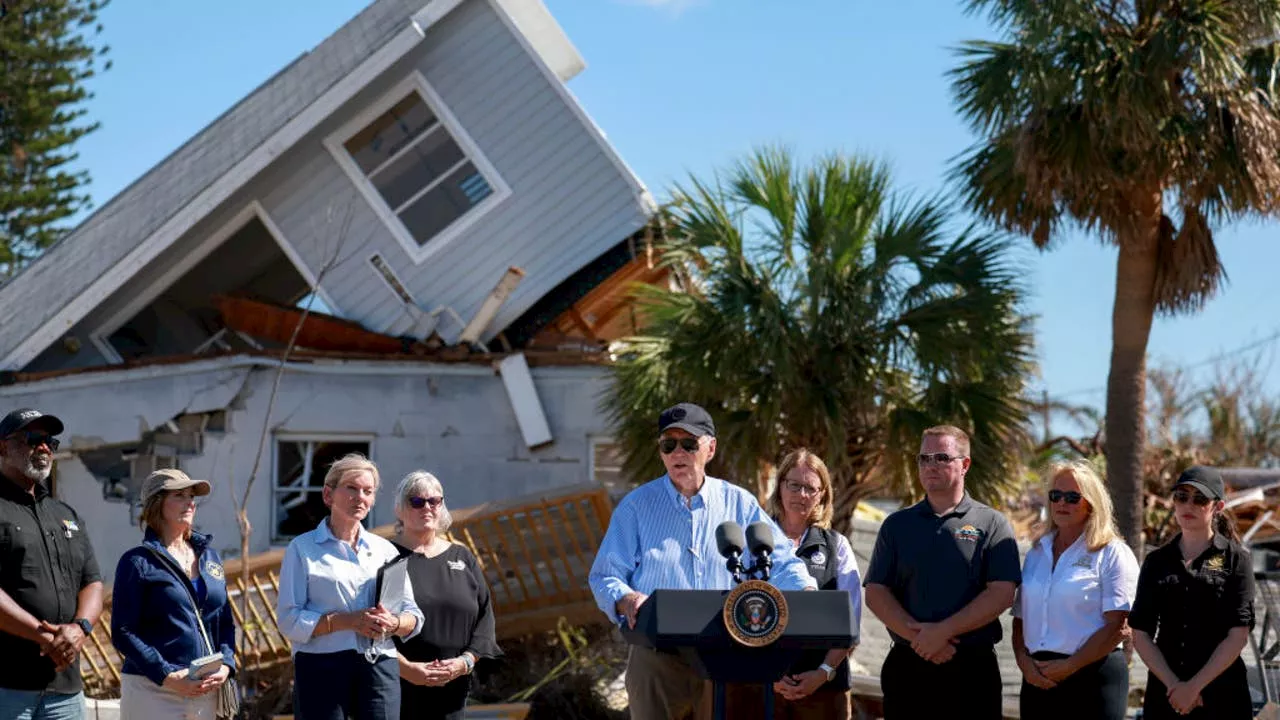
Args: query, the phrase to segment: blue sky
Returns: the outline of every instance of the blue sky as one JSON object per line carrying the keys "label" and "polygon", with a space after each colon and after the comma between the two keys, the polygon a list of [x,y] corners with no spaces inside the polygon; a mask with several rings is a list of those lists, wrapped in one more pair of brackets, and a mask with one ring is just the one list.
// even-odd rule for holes
{"label": "blue sky", "polygon": [[[899,187],[917,193],[945,192],[947,163],[973,140],[955,113],[945,73],[956,62],[951,50],[961,41],[991,33],[983,18],[964,15],[961,0],[806,0],[784,3],[755,0],[546,0],[549,7],[586,60],[588,68],[568,85],[626,160],[660,199],[674,182],[723,167],[759,144],[782,143],[805,155],[838,150],[865,153],[889,163]],[[213,3],[115,1],[102,13],[114,68],[94,80],[90,113],[103,127],[81,142],[81,162],[92,172],[94,201],[103,203],[288,62],[323,39],[363,7],[366,0],[229,0]],[[1026,241],[1018,245],[1032,295],[1028,309],[1035,314],[1042,385],[1077,402],[1101,403],[1108,365],[1115,254],[1092,237],[1075,234],[1050,253],[1037,253]],[[1280,222],[1260,221],[1218,230],[1218,244],[1231,281],[1199,316],[1157,320],[1150,348],[1151,363],[1198,363],[1253,343],[1265,363],[1280,343],[1260,342],[1280,332],[1275,291],[1280,264]],[[1268,387],[1280,392],[1280,370],[1268,367]]]}

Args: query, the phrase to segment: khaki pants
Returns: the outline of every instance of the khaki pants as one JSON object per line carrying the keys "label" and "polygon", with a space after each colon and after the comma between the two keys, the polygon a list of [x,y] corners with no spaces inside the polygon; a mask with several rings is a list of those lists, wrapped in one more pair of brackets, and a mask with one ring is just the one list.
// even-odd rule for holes
{"label": "khaki pants", "polygon": [[698,677],[690,666],[678,657],[637,646],[631,646],[625,680],[632,720],[697,720],[710,717],[710,684]]}
{"label": "khaki pants", "polygon": [[148,678],[133,674],[122,674],[121,679],[121,692],[120,713],[122,720],[215,720],[217,705],[218,692],[214,691],[198,698],[187,698],[156,685]]}

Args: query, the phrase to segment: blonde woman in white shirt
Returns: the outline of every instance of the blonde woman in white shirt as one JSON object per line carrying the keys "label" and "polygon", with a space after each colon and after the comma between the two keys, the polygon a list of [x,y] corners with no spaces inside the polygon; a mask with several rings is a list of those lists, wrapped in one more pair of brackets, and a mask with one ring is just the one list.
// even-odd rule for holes
{"label": "blonde woman in white shirt", "polygon": [[1022,717],[1050,720],[1061,718],[1092,718],[1118,720],[1125,716],[1128,691],[1127,660],[1119,648],[1136,591],[1139,566],[1133,553],[1115,531],[1109,494],[1097,472],[1086,462],[1073,462],[1054,467],[1050,473],[1048,520],[1043,533],[1026,556],[1018,599],[1014,606],[1013,647],[1024,678],[1020,700]]}

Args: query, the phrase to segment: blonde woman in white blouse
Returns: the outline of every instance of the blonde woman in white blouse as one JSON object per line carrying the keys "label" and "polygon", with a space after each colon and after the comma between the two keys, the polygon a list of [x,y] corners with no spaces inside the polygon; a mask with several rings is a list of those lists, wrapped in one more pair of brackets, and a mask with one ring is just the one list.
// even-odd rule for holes
{"label": "blonde woman in white blouse", "polygon": [[1073,462],[1054,467],[1050,473],[1048,520],[1044,532],[1026,556],[1018,600],[1014,604],[1013,647],[1024,678],[1020,697],[1021,717],[1049,720],[1060,718],[1092,718],[1118,720],[1125,716],[1128,691],[1127,660],[1119,649],[1135,594],[1139,569],[1135,555],[1115,531],[1109,494],[1097,472],[1086,462]]}

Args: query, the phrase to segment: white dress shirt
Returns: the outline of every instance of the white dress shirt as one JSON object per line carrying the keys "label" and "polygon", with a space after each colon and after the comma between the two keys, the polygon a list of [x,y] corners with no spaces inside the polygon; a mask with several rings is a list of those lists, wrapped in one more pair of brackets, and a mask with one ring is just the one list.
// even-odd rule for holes
{"label": "white dress shirt", "polygon": [[1027,650],[1033,653],[1044,651],[1071,655],[1105,624],[1104,612],[1130,610],[1136,593],[1139,565],[1133,552],[1123,540],[1116,538],[1098,551],[1089,551],[1083,535],[1062,553],[1055,566],[1053,560],[1053,534],[1048,534],[1033,546],[1026,556],[1018,600],[1014,605],[1014,615],[1022,620],[1023,637]]}

